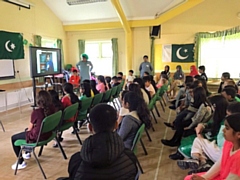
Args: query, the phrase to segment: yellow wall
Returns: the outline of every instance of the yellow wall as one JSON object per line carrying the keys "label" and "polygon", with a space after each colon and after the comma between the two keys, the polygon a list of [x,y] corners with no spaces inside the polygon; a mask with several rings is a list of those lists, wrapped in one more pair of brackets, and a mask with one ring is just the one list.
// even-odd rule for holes
{"label": "yellow wall", "polygon": [[[0,30],[23,33],[24,39],[27,39],[29,43],[33,43],[33,35],[39,35],[43,37],[50,38],[59,38],[63,40],[64,50],[66,56],[66,47],[65,42],[66,34],[63,28],[62,23],[55,15],[45,4],[42,0],[32,0],[31,2],[36,5],[30,9],[21,8],[19,11],[19,7],[2,1],[0,1]],[[25,54],[25,60],[19,60],[15,61],[15,69],[19,70],[20,74],[22,80],[29,80],[30,78],[29,52],[28,47],[24,46]],[[0,80],[0,84],[4,84],[8,83],[17,82],[20,80],[16,78],[12,80]]]}

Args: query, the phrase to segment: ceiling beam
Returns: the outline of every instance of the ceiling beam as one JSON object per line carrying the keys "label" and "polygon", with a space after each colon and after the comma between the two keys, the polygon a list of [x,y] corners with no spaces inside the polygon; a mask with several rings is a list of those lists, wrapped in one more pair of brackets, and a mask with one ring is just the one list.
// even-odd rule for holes
{"label": "ceiling beam", "polygon": [[[161,15],[160,16],[160,17],[156,19],[142,20],[135,20],[127,21],[127,20],[124,14],[118,0],[110,0],[119,4],[114,5],[115,8],[121,8],[121,12],[117,14],[120,15],[120,21],[122,22],[106,22],[100,23],[84,24],[68,25],[64,25],[64,30],[67,31],[78,31],[93,30],[112,29],[122,28],[124,24],[128,24],[129,28],[142,27],[147,27],[152,26],[159,25],[179,15],[201,3],[205,1],[206,0],[189,0],[182,4],[172,9]],[[128,27],[124,27],[128,29],[125,30],[129,30]],[[126,20],[127,22],[124,21]]]}

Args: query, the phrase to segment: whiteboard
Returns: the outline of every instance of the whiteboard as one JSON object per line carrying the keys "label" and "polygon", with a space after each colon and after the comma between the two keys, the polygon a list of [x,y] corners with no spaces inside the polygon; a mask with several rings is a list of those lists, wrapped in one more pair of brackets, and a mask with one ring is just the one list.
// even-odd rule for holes
{"label": "whiteboard", "polygon": [[6,60],[0,59],[0,78],[13,78],[15,77],[14,62],[13,60]]}

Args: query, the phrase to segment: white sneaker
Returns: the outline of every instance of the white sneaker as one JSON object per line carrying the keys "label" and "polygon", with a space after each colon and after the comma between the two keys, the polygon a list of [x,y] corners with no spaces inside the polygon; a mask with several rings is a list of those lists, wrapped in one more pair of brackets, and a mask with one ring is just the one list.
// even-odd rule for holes
{"label": "white sneaker", "polygon": [[23,152],[22,157],[27,160],[31,158],[31,153],[24,153]]}
{"label": "white sneaker", "polygon": [[[23,161],[22,164],[18,164],[18,170],[21,169],[22,169],[26,168],[27,164],[27,163]],[[17,162],[10,167],[14,170],[15,170],[17,165]]]}

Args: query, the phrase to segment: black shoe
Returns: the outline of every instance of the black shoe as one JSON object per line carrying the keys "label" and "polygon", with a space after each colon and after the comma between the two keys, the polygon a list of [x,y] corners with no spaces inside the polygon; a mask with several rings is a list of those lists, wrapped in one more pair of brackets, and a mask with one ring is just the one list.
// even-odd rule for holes
{"label": "black shoe", "polygon": [[62,142],[64,138],[60,137],[59,136],[59,141]]}
{"label": "black shoe", "polygon": [[[71,133],[71,134],[75,134],[75,133],[74,129]],[[81,130],[77,129],[77,133],[81,132],[79,131]]]}
{"label": "black shoe", "polygon": [[176,110],[176,108],[173,104],[172,106],[169,106],[169,109]]}
{"label": "black shoe", "polygon": [[180,153],[178,151],[174,154],[169,155],[169,158],[173,160],[183,160],[184,158],[184,156]]}
{"label": "black shoe", "polygon": [[177,147],[181,144],[178,142],[176,142],[169,140],[162,139],[161,141],[162,143],[163,144],[167,146],[173,147]]}
{"label": "black shoe", "polygon": [[53,143],[53,148],[58,148],[58,144],[56,142],[54,145]]}
{"label": "black shoe", "polygon": [[168,126],[166,127],[174,128],[174,127],[171,123],[165,122],[164,121],[164,125]]}
{"label": "black shoe", "polygon": [[179,160],[178,159],[177,164],[181,169],[185,170],[188,169],[192,169],[194,170],[198,169],[200,164],[199,161],[200,160],[191,159],[188,159],[184,160]]}
{"label": "black shoe", "polygon": [[207,172],[211,167],[211,165],[207,163],[203,165],[202,165],[197,169],[189,171],[188,174],[189,175],[195,174],[196,173]]}

